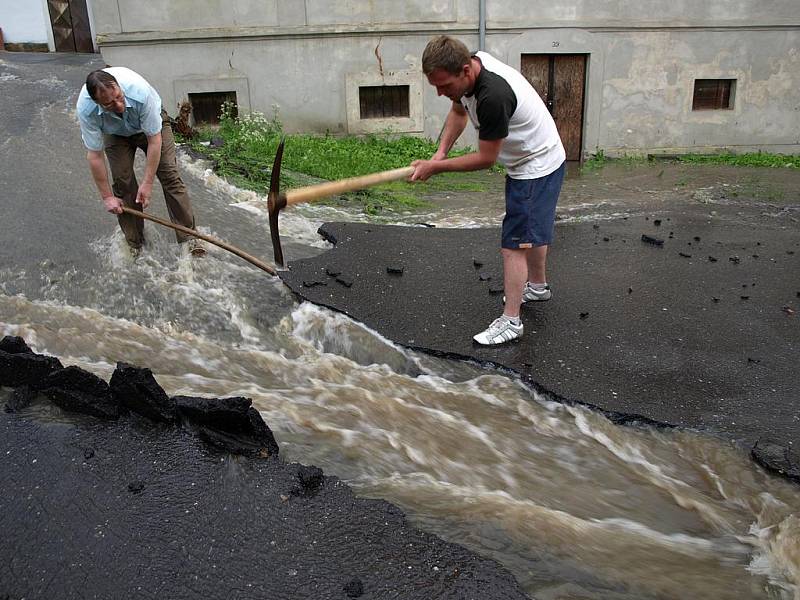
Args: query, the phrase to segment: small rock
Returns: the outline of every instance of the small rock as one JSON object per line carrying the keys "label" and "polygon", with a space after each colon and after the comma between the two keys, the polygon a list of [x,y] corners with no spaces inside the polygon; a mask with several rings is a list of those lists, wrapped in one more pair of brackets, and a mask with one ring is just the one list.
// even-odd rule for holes
{"label": "small rock", "polygon": [[95,451],[91,448],[86,448],[84,451],[84,457],[87,461],[88,460],[94,457],[95,453]]}
{"label": "small rock", "polygon": [[661,219],[655,219],[653,223],[654,223],[655,226],[660,226],[662,222]]}
{"label": "small rock", "polygon": [[709,262],[717,262],[718,260],[718,259],[712,256],[709,256],[708,259]]}
{"label": "small rock", "polygon": [[137,494],[143,491],[145,487],[145,482],[136,480],[128,484],[128,489],[132,494]]}
{"label": "small rock", "polygon": [[735,255],[730,257],[729,256],[729,260],[735,264],[739,264],[740,263],[740,259],[739,256]]}
{"label": "small rock", "polygon": [[320,487],[324,484],[324,476],[323,472],[320,468],[313,466],[308,466],[300,465],[296,475],[297,483],[290,489],[289,494],[293,496],[313,497],[318,492]]}
{"label": "small rock", "polygon": [[346,287],[349,288],[353,285],[353,279],[349,278],[345,276],[338,276],[337,278],[336,276],[336,281]]}
{"label": "small rock", "polygon": [[579,316],[582,320],[587,318],[589,315],[589,313],[587,312],[581,312]]}
{"label": "small rock", "polygon": [[404,267],[399,265],[387,265],[386,270],[387,268],[387,273],[394,275],[402,275],[404,271]]}
{"label": "small rock", "polygon": [[328,265],[330,266],[326,266],[325,271],[328,275],[332,277],[336,277],[340,275],[342,271],[338,268],[333,266]]}
{"label": "small rock", "polygon": [[748,358],[748,363],[753,363],[757,364],[761,362],[761,360],[760,359],[756,359],[749,357]]}
{"label": "small rock", "polygon": [[721,300],[717,297],[712,297],[712,301],[716,303],[717,303]]}
{"label": "small rock", "polygon": [[494,284],[490,285],[489,289],[489,293],[492,294],[498,294],[503,292],[504,290],[504,285],[501,283],[497,284]]}
{"label": "small rock", "polygon": [[485,263],[481,260],[476,258],[473,258],[473,264],[475,268],[479,268],[483,266],[484,264]]}
{"label": "small rock", "polygon": [[665,240],[657,238],[644,234],[642,234],[641,239],[645,243],[657,246],[663,246]]}
{"label": "small rock", "polygon": [[603,241],[607,242],[610,241],[610,238],[606,237],[603,237]]}
{"label": "small rock", "polygon": [[754,254],[753,253],[752,258],[757,259],[759,258],[759,255],[758,254]]}
{"label": "small rock", "polygon": [[700,240],[701,242],[701,238],[698,236],[694,236],[694,240],[699,242]]}
{"label": "small rock", "polygon": [[593,224],[593,229],[599,229],[599,225],[597,224]]}
{"label": "small rock", "polygon": [[363,596],[363,585],[359,579],[353,579],[344,585],[343,590],[348,598],[357,598]]}
{"label": "small rock", "polygon": [[628,289],[628,294],[629,294],[633,293],[633,289],[634,288],[630,287]]}
{"label": "small rock", "polygon": [[790,316],[795,314],[795,310],[790,307],[789,305],[785,305],[782,309],[786,314],[790,315]]}
{"label": "small rock", "polygon": [[748,300],[749,298],[749,296],[745,295],[740,296],[740,299],[743,300]]}
{"label": "small rock", "polygon": [[327,284],[328,283],[322,281],[316,280],[303,280],[302,285],[307,288],[311,288],[317,286],[326,286]]}
{"label": "small rock", "polygon": [[492,279],[492,276],[489,274],[485,273],[481,272],[483,273],[479,273],[479,277],[480,281],[488,281]]}
{"label": "small rock", "polygon": [[691,258],[692,256],[692,255],[687,253],[681,252],[677,253],[682,257],[687,258]]}

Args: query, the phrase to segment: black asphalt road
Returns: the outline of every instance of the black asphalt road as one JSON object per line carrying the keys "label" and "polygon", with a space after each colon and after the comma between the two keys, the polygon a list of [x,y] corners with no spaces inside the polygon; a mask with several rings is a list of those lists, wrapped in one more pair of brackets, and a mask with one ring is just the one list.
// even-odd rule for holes
{"label": "black asphalt road", "polygon": [[298,493],[298,465],[270,459],[247,459],[214,451],[188,432],[131,417],[112,424],[38,404],[21,414],[0,413],[0,531],[0,598],[83,599],[142,598],[167,599],[228,598],[273,600],[375,598],[478,600],[527,598],[510,574],[498,564],[408,525],[400,509],[384,501],[358,498],[338,478],[328,476],[313,494]]}
{"label": "black asphalt road", "polygon": [[[509,370],[558,399],[588,404],[613,414],[621,420],[632,417],[711,432],[748,446],[768,438],[790,451],[800,443],[800,378],[797,373],[800,344],[800,315],[789,314],[798,307],[800,291],[800,229],[794,220],[777,220],[724,203],[718,206],[679,204],[655,218],[641,216],[559,225],[548,266],[554,295],[552,301],[523,307],[524,337],[507,345],[487,348],[474,344],[471,337],[502,313],[502,267],[499,252],[499,229],[445,230],[337,223],[323,225],[320,233],[336,243],[335,248],[315,258],[291,262],[282,279],[302,298],[347,314],[402,345],[440,355],[472,360]],[[664,241],[662,246],[643,241],[642,234]]]}

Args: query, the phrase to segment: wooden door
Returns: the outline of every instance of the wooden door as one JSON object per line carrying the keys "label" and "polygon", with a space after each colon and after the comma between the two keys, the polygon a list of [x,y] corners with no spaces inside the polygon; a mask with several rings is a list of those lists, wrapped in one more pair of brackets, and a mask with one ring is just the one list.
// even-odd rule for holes
{"label": "wooden door", "polygon": [[94,51],[86,0],[47,0],[54,38],[56,52],[75,52],[90,53]]}
{"label": "wooden door", "polygon": [[523,54],[521,58],[521,72],[541,96],[553,117],[565,148],[567,159],[571,161],[582,160],[582,139],[586,68],[586,54]]}

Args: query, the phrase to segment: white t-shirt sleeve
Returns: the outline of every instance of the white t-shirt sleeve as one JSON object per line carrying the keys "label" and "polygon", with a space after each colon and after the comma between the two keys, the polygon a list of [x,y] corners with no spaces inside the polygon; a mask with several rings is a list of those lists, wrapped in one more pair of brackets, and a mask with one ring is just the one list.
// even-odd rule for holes
{"label": "white t-shirt sleeve", "polygon": [[88,150],[96,151],[100,151],[104,149],[103,135],[99,124],[93,118],[81,116],[79,120],[81,135],[84,144]]}

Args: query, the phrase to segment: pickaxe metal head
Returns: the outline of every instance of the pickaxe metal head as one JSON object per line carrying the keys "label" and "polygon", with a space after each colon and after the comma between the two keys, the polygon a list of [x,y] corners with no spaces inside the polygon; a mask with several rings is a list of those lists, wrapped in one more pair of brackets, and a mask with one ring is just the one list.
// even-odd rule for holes
{"label": "pickaxe metal head", "polygon": [[277,149],[271,173],[270,187],[268,195],[268,207],[269,223],[275,263],[280,267],[284,267],[284,262],[283,255],[279,233],[279,225],[278,221],[280,210],[286,206],[286,196],[280,194],[280,174],[282,158],[285,142],[285,138],[282,138]]}

